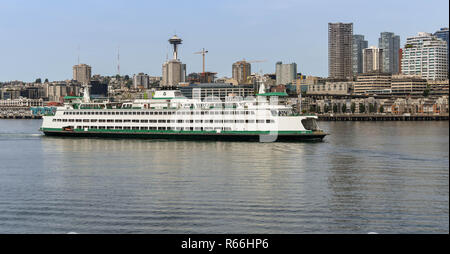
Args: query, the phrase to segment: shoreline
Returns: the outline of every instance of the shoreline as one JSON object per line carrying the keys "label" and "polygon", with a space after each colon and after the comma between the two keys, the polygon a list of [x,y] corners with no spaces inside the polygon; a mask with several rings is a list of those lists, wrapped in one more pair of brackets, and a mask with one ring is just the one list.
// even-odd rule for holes
{"label": "shoreline", "polygon": [[437,114],[433,115],[429,114],[400,115],[368,114],[322,114],[318,116],[318,120],[321,121],[449,121],[449,114]]}

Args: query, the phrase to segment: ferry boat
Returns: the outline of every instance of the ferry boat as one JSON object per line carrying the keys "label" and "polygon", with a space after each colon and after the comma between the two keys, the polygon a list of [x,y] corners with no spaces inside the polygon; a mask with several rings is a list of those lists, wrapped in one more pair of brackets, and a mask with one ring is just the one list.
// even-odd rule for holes
{"label": "ferry boat", "polygon": [[83,87],[83,97],[66,96],[64,105],[57,108],[53,114],[43,116],[43,122],[40,129],[45,135],[52,136],[85,137],[140,138],[190,140],[257,141],[263,142],[286,141],[321,141],[327,134],[320,129],[316,123],[317,115],[302,115],[294,114],[292,108],[275,102],[278,96],[286,96],[286,93],[266,93],[262,84],[258,94],[252,98],[229,97],[224,101],[212,98],[207,98],[203,100],[196,98],[191,99],[184,97],[179,90],[166,90],[156,91],[151,99],[116,102],[105,101],[95,102],[90,100],[88,87]]}

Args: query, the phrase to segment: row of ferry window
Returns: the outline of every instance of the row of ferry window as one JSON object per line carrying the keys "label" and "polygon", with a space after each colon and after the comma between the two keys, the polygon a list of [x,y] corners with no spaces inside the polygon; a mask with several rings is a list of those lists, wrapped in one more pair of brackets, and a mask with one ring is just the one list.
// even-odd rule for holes
{"label": "row of ferry window", "polygon": [[210,111],[122,111],[118,112],[114,111],[110,112],[98,111],[92,111],[94,112],[89,111],[85,112],[79,111],[75,111],[73,112],[67,111],[62,114],[67,115],[176,115],[232,115],[238,115],[236,114],[245,115],[255,115],[255,111],[221,111],[214,110]]}
{"label": "row of ferry window", "polygon": [[139,120],[135,119],[131,120],[113,119],[53,119],[53,122],[89,122],[112,123],[272,123],[276,122],[272,119],[262,120],[256,120],[252,119],[248,120],[221,120],[223,119],[215,120]]}
{"label": "row of ferry window", "polygon": [[125,130],[175,130],[180,131],[180,130],[201,131],[208,131],[219,130],[230,131],[233,129],[230,127],[141,127],[133,126],[135,127],[123,126],[76,126],[77,129],[94,129]]}

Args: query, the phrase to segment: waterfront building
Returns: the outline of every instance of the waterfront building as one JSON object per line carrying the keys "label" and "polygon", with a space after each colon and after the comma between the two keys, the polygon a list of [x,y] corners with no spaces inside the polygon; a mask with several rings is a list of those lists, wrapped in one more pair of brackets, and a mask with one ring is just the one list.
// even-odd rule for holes
{"label": "waterfront building", "polygon": [[359,74],[354,85],[354,94],[376,94],[391,93],[391,85],[392,75],[389,73],[375,72],[367,73]]}
{"label": "waterfront building", "polygon": [[324,95],[328,94],[329,95],[344,95],[349,94],[349,92],[354,85],[354,82],[349,82],[346,81],[342,82],[330,82],[313,84],[308,86],[307,90],[307,94],[309,94],[320,95],[318,94]]}
{"label": "waterfront building", "polygon": [[202,84],[190,84],[187,86],[178,87],[182,94],[184,96],[190,99],[195,98],[199,98],[203,101],[206,97],[220,99],[221,101],[225,101],[227,97],[236,96],[240,96],[244,98],[250,96],[254,96],[255,92],[253,85],[237,85],[221,83],[206,83]]}
{"label": "waterfront building", "polygon": [[406,75],[421,75],[423,78],[431,80],[439,80],[448,79],[447,43],[444,41],[429,33],[420,32],[417,36],[407,38],[407,40],[403,51],[401,72]]}
{"label": "waterfront building", "polygon": [[84,64],[73,65],[73,80],[75,80],[81,83],[86,84],[91,80],[91,66]]}
{"label": "waterfront building", "polygon": [[377,71],[382,71],[383,67],[383,60],[384,60],[382,56],[383,52],[383,50],[372,46],[369,48],[363,49],[363,73],[365,73]]}
{"label": "waterfront building", "polygon": [[150,85],[150,77],[146,74],[143,73],[133,74],[133,86],[135,89],[140,88],[144,89],[148,89]]}
{"label": "waterfront building", "polygon": [[357,75],[358,74],[363,73],[363,49],[368,48],[368,41],[364,39],[364,35],[353,35],[352,52],[352,63],[353,75]]}
{"label": "waterfront building", "polygon": [[329,77],[337,79],[351,79],[353,75],[352,57],[353,31],[353,23],[328,23],[328,55]]}
{"label": "waterfront building", "polygon": [[382,67],[382,72],[394,74],[399,74],[399,57],[400,41],[400,37],[391,32],[382,32],[380,35],[378,47],[383,50],[382,53],[383,64]]}
{"label": "waterfront building", "polygon": [[233,63],[232,68],[232,78],[238,82],[238,84],[249,84],[250,82],[249,78],[251,75],[251,65],[250,63],[243,60],[244,61],[240,61]]}
{"label": "waterfront building", "polygon": [[427,84],[431,94],[444,94],[448,95],[449,93],[449,79],[444,79],[446,80],[428,80],[428,82]]}
{"label": "waterfront building", "polygon": [[296,79],[297,75],[297,67],[296,63],[286,64],[284,64],[280,61],[276,63],[276,85],[285,85],[293,83]]}
{"label": "waterfront building", "polygon": [[401,94],[405,95],[408,94],[415,94],[422,95],[425,90],[427,87],[427,80],[422,78],[421,76],[413,75],[405,75],[402,74],[398,75],[393,75],[392,77],[391,86],[392,94],[400,95]]}

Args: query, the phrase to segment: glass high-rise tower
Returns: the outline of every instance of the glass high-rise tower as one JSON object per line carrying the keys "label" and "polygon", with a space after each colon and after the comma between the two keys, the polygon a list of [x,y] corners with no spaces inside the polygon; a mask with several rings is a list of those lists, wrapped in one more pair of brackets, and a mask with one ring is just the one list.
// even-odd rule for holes
{"label": "glass high-rise tower", "polygon": [[364,35],[353,35],[352,56],[352,61],[353,75],[355,75],[359,74],[363,72],[363,49],[369,48],[368,47],[368,41],[364,39]]}
{"label": "glass high-rise tower", "polygon": [[400,37],[391,32],[381,32],[379,40],[379,48],[383,50],[382,56],[383,60],[383,65],[382,72],[396,74],[398,74],[400,69],[399,60]]}

